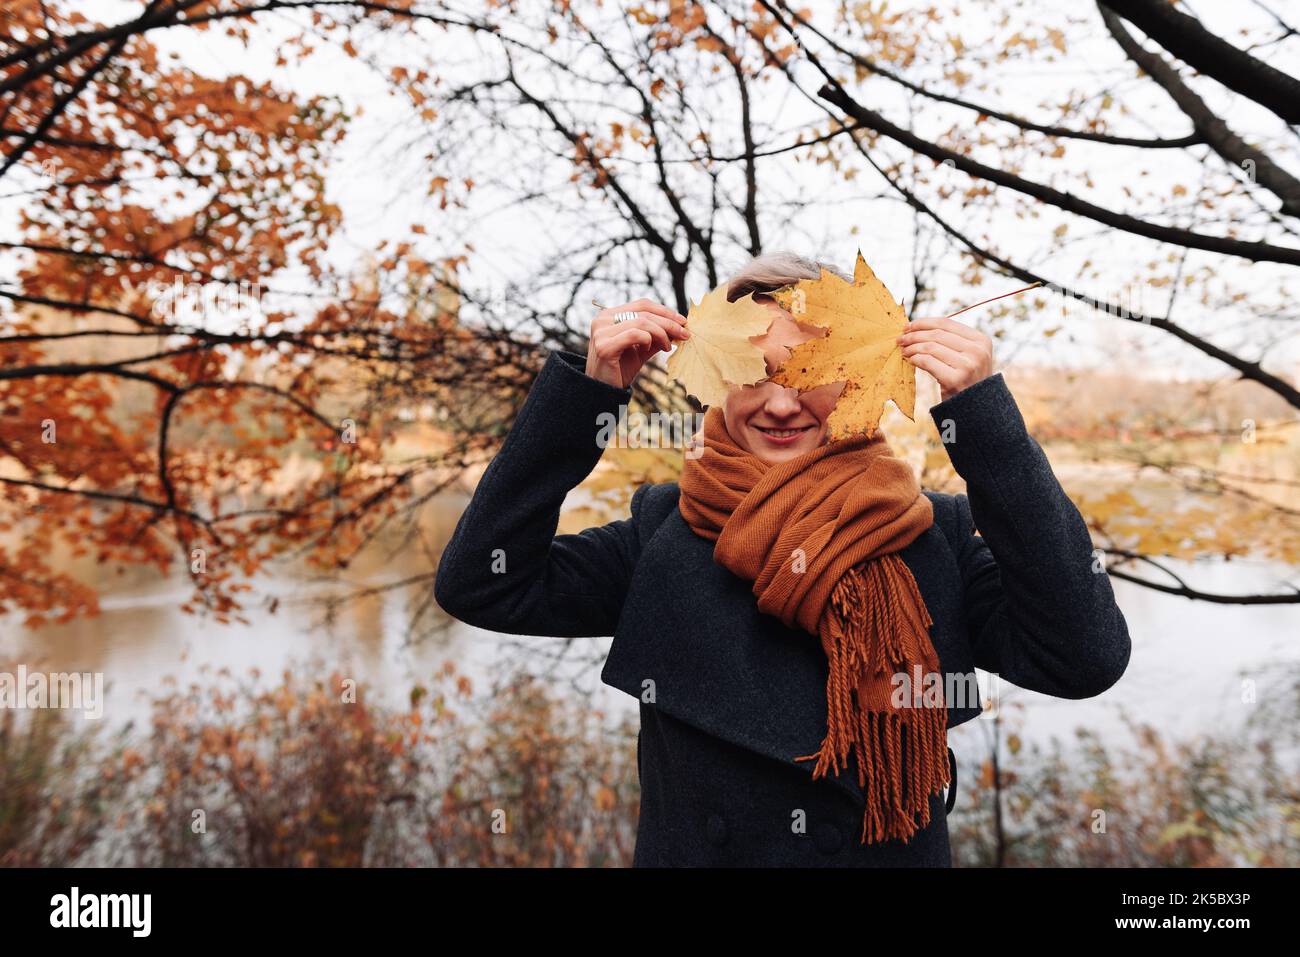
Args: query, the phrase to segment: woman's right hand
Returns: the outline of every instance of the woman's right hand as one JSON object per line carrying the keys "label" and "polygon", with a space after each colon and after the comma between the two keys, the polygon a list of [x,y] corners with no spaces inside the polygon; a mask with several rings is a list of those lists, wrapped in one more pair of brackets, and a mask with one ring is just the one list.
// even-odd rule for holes
{"label": "woman's right hand", "polygon": [[[628,388],[644,365],[656,352],[671,352],[674,340],[685,340],[690,335],[685,326],[685,317],[668,307],[643,297],[632,302],[600,310],[592,322],[586,368],[587,375],[619,388]],[[614,323],[616,313],[626,311],[636,312],[636,318]]]}

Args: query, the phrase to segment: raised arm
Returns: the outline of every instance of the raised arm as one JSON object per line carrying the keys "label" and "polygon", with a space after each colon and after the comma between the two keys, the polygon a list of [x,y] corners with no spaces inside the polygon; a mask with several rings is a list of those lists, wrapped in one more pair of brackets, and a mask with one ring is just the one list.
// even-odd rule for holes
{"label": "raised arm", "polygon": [[1128,630],[1082,516],[1062,488],[1040,446],[1027,432],[1023,418],[1000,372],[978,381],[930,409],[955,469],[967,483],[967,493],[956,497],[965,528],[973,524],[980,534],[970,534],[959,547],[966,613],[976,665],[1024,688],[1067,699],[1096,696],[1112,686],[1125,671],[1132,651]]}
{"label": "raised arm", "polygon": [[587,376],[582,369],[585,357],[565,352],[551,352],[499,452],[486,469],[438,564],[434,596],[447,613],[470,624],[504,633],[567,636],[612,634],[637,554],[633,520],[625,519],[570,535],[555,535],[565,495],[589,475],[603,452],[596,442],[601,412],[614,413],[630,399],[631,389],[620,389]]}
{"label": "raised arm", "polygon": [[603,310],[593,322],[590,352],[585,356],[558,350],[549,354],[499,452],[486,469],[438,564],[434,596],[446,613],[469,624],[503,633],[575,637],[613,634],[639,550],[636,525],[645,485],[632,496],[632,517],[573,534],[556,535],[561,507],[567,494],[590,474],[603,452],[597,442],[603,415],[618,416],[619,407],[630,401],[632,380],[649,357],[683,336],[673,311],[643,299],[618,308],[637,312],[635,320],[613,324],[614,310]]}

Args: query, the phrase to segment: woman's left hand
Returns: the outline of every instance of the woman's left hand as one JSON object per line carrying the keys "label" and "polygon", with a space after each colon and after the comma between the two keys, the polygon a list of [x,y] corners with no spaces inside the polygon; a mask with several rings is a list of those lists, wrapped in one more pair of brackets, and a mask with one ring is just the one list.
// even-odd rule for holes
{"label": "woman's left hand", "polygon": [[950,318],[936,317],[912,319],[907,330],[895,340],[901,346],[904,358],[935,377],[941,387],[941,402],[992,374],[992,341],[988,336],[971,327]]}

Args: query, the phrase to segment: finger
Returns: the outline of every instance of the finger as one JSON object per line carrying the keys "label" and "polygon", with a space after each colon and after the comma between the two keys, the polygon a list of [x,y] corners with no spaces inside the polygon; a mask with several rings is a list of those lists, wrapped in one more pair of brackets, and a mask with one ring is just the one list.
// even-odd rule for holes
{"label": "finger", "polygon": [[660,319],[665,324],[669,321],[660,317],[650,318],[638,312],[637,317],[618,324],[620,327],[629,326],[642,329],[651,334],[655,342],[662,351],[670,351],[672,347],[672,342],[668,332],[656,319]]}
{"label": "finger", "polygon": [[[691,335],[685,325],[672,318],[645,310],[637,311],[621,308],[609,310],[608,316],[602,313],[593,323],[593,329],[632,325],[634,324],[646,329],[658,338],[661,329],[667,337],[684,340]],[[636,319],[614,321],[619,312],[635,312]],[[661,348],[665,351],[671,350],[671,341],[661,341]]]}
{"label": "finger", "polygon": [[974,364],[975,360],[966,353],[941,342],[930,340],[907,345],[903,347],[902,352],[905,358],[917,355],[931,355],[957,371],[968,369]]}
{"label": "finger", "polygon": [[981,341],[985,338],[984,334],[970,326],[950,318],[942,317],[920,317],[909,322],[904,333],[915,331],[933,329],[943,329],[975,341]]}
{"label": "finger", "polygon": [[987,337],[977,329],[953,319],[945,317],[920,317],[909,322],[903,332],[905,334],[915,331],[934,330],[945,330],[956,334],[973,341],[982,341]]}
{"label": "finger", "polygon": [[[639,346],[654,346],[653,336],[646,330],[639,328],[626,328],[614,332],[604,337],[596,347],[597,356],[606,361],[616,362],[626,350]],[[631,325],[627,323],[620,325]]]}
{"label": "finger", "polygon": [[931,329],[905,333],[897,338],[896,342],[901,346],[905,347],[923,342],[935,342],[940,343],[960,352],[980,351],[981,344],[975,343],[949,330],[943,329]]}
{"label": "finger", "polygon": [[907,358],[918,368],[927,372],[935,378],[943,389],[950,389],[956,386],[960,380],[960,374],[932,355],[926,354],[918,354]]}
{"label": "finger", "polygon": [[619,335],[626,330],[637,329],[645,332],[649,340],[647,344],[650,348],[652,353],[659,351],[670,351],[672,344],[667,333],[663,328],[647,319],[638,317],[620,321],[594,331],[592,336],[602,342]]}
{"label": "finger", "polygon": [[687,317],[662,304],[644,297],[619,307],[617,309],[651,312],[668,319],[674,320],[684,325]]}
{"label": "finger", "polygon": [[670,337],[683,340],[689,337],[690,333],[687,326],[673,318],[666,317],[660,314],[643,310],[638,315],[642,318],[663,328]]}

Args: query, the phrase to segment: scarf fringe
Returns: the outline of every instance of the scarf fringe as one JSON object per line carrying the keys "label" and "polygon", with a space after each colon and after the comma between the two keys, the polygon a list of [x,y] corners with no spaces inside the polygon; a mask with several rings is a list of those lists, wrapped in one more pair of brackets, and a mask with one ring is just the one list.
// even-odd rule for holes
{"label": "scarf fringe", "polygon": [[920,664],[923,678],[938,671],[939,663],[929,643],[928,629],[932,622],[911,573],[896,554],[887,554],[848,571],[832,591],[821,633],[830,668],[827,683],[828,731],[817,754],[795,757],[796,762],[815,759],[814,781],[833,771],[837,775],[847,767],[850,752],[856,755],[858,779],[866,798],[861,844],[897,839],[906,840],[931,821],[929,795],[940,793],[949,782],[946,705],[925,706],[922,687],[912,687],[912,701],[899,708],[893,704],[893,674],[903,673],[913,682]]}

